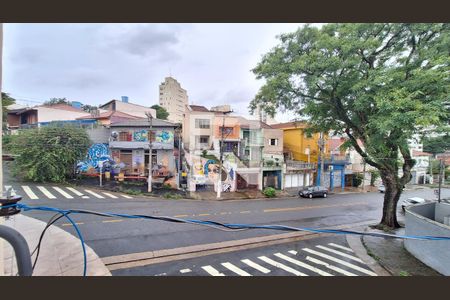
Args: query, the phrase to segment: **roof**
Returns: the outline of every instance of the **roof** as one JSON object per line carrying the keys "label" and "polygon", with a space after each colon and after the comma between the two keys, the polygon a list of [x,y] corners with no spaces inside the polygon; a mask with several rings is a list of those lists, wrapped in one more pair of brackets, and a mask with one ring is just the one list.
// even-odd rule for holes
{"label": "roof", "polygon": [[303,121],[294,121],[292,122],[280,123],[271,125],[272,128],[281,129],[301,128],[305,128],[309,126]]}
{"label": "roof", "polygon": [[346,141],[345,138],[341,138],[337,139],[333,138],[334,139],[328,139],[328,147],[330,151],[340,150],[340,146]]}
{"label": "roof", "polygon": [[195,105],[188,105],[192,111],[201,112],[210,112],[205,106]]}
{"label": "roof", "polygon": [[64,110],[68,111],[79,112],[85,112],[85,111],[79,108],[73,107],[73,106],[61,103],[62,104],[47,105],[43,105],[39,107],[44,107],[54,109]]}
{"label": "roof", "polygon": [[432,154],[430,153],[420,151],[414,150],[412,152],[412,156],[432,156]]}
{"label": "roof", "polygon": [[118,111],[108,111],[106,112],[101,113],[97,116],[89,115],[90,116],[85,116],[77,118],[78,120],[81,119],[98,119],[109,118],[113,116],[116,117],[128,118],[133,119],[139,119],[139,117],[131,115]]}
{"label": "roof", "polygon": [[101,108],[105,106],[106,106],[112,102],[119,102],[123,104],[129,105],[143,107],[141,108],[151,109],[151,107],[148,107],[141,105],[128,102],[124,102],[120,100],[112,99],[114,100],[111,100],[104,104],[99,106]]}
{"label": "roof", "polygon": [[[124,121],[113,123],[109,126],[114,127],[147,127],[149,126],[149,122],[148,118],[140,118],[136,119],[131,119]],[[177,127],[178,125],[174,123],[164,120],[153,118],[152,121],[152,126],[157,127]]]}
{"label": "roof", "polygon": [[273,129],[277,129],[269,125],[268,124],[258,120],[249,120],[243,117],[238,117],[239,119],[240,127],[243,128],[251,128],[249,127],[256,128]]}

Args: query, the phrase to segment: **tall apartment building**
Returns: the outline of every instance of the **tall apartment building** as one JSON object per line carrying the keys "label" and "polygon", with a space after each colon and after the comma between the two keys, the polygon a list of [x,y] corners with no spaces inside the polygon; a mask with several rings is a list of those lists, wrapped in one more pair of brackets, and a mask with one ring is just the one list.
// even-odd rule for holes
{"label": "tall apartment building", "polygon": [[179,123],[183,123],[183,115],[185,110],[185,106],[188,105],[188,96],[186,90],[182,88],[179,82],[175,79],[171,77],[166,77],[164,82],[161,83],[159,87],[159,105],[165,108],[169,114],[168,119],[170,122]]}

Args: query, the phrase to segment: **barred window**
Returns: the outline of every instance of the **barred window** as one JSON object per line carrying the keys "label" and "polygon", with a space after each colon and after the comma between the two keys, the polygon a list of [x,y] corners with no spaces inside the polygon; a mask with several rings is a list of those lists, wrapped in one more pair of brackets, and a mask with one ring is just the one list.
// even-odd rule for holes
{"label": "barred window", "polygon": [[195,128],[208,129],[210,128],[210,120],[208,119],[195,119]]}

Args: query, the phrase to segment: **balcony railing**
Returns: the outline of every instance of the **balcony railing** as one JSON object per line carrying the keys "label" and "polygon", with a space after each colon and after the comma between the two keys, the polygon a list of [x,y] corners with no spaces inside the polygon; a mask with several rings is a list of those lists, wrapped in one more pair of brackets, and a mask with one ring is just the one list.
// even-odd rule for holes
{"label": "balcony railing", "polygon": [[295,161],[289,160],[285,162],[287,163],[286,164],[287,168],[294,169],[308,169],[310,170],[315,169],[316,165],[316,164],[299,161]]}

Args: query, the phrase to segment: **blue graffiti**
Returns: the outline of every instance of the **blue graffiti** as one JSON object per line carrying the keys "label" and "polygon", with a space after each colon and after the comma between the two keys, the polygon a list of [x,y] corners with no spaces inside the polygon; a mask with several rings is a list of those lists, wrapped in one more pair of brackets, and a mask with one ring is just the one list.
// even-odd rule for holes
{"label": "blue graffiti", "polygon": [[234,180],[234,170],[231,168],[229,172],[229,173],[231,180]]}
{"label": "blue graffiti", "polygon": [[109,153],[108,144],[93,144],[89,149],[85,160],[78,162],[77,167],[78,172],[86,172],[90,169],[93,168],[99,171],[99,162],[103,162],[103,167],[101,168],[105,171],[110,169],[115,163],[111,158]]}
{"label": "blue graffiti", "polygon": [[210,160],[207,161],[204,166],[204,175],[206,175],[207,176],[209,172],[209,168],[208,168],[210,164],[215,164],[215,161],[210,159]]}

